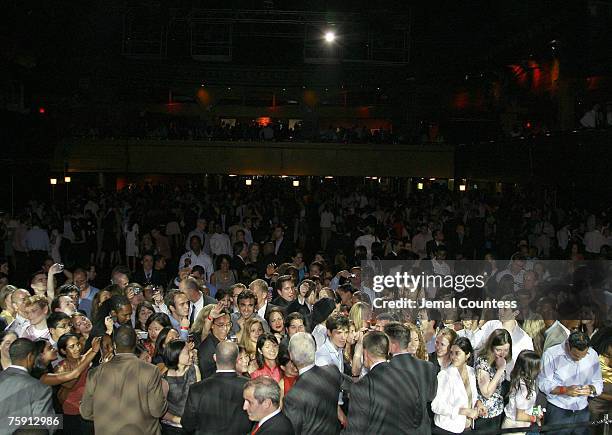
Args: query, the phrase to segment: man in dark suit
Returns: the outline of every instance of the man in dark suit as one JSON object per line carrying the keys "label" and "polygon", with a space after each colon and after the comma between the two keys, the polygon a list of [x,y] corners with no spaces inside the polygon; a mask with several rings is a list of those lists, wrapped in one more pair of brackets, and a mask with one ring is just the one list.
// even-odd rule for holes
{"label": "man in dark suit", "polygon": [[142,268],[138,269],[133,275],[132,280],[142,285],[146,285],[151,284],[158,286],[159,285],[163,286],[167,285],[167,282],[164,282],[162,276],[160,272],[154,268],[154,255],[151,253],[145,253],[141,259],[142,264]]}
{"label": "man in dark suit", "polygon": [[181,421],[185,433],[194,433],[198,435],[229,435],[244,434],[250,431],[252,425],[247,414],[243,409],[243,388],[248,379],[237,374],[235,368],[239,353],[238,347],[234,342],[223,341],[216,347],[215,354],[217,368],[214,374],[200,382],[194,384],[190,387]]}
{"label": "man in dark suit", "polygon": [[386,359],[388,354],[389,344],[388,336],[379,331],[373,331],[366,334],[363,338],[363,354],[365,367],[369,369],[369,373],[351,387],[351,397],[349,409],[347,434],[355,435],[364,434],[393,435],[401,433],[401,420],[399,415],[403,410],[403,406],[398,406],[398,401],[408,392],[400,390],[400,386],[395,383],[391,375],[392,369]]}
{"label": "man in dark suit", "polygon": [[281,394],[279,384],[270,377],[263,376],[249,381],[245,384],[243,393],[244,401],[243,409],[247,412],[250,420],[258,422],[251,433],[253,435],[294,435],[294,430],[290,420],[285,415],[281,413],[280,404],[280,398]]}
{"label": "man in dark suit", "polygon": [[384,331],[389,338],[389,349],[392,356],[389,365],[393,369],[390,373],[390,379],[403,392],[401,396],[403,405],[401,409],[399,429],[398,434],[431,435],[431,422],[428,410],[429,405],[434,398],[437,390],[437,369],[432,363],[418,359],[409,353],[409,347],[412,340],[418,341],[418,336],[407,327],[399,322],[391,322],[384,327]]}
{"label": "man in dark suit", "polygon": [[25,338],[18,338],[11,345],[9,349],[9,355],[12,362],[4,371],[0,372],[0,389],[2,396],[0,400],[0,434],[5,435],[12,434],[17,428],[13,422],[11,426],[9,416],[27,417],[31,416],[50,415],[54,414],[51,388],[28,374],[34,365],[35,359],[35,347],[33,342]]}
{"label": "man in dark suit", "polygon": [[465,226],[461,223],[456,225],[455,233],[450,239],[448,243],[450,254],[450,260],[463,259],[467,259],[469,260],[474,258],[474,247],[471,240],[465,233]]}
{"label": "man in dark suit", "polygon": [[432,259],[438,248],[444,246],[444,237],[445,239],[444,233],[440,230],[434,230],[432,233],[433,240],[428,241],[426,244],[426,250],[427,258]]}
{"label": "man in dark suit", "polygon": [[285,235],[283,225],[277,224],[274,228],[272,236],[272,240],[274,243],[274,247],[275,263],[278,265],[285,263],[291,262],[294,254],[294,247],[293,242],[285,238],[284,235]]}
{"label": "man in dark suit", "polygon": [[291,275],[282,275],[277,279],[276,284],[276,290],[279,296],[272,300],[273,304],[280,307],[286,312],[288,307],[296,298],[295,284]]}
{"label": "man in dark suit", "polygon": [[338,370],[336,366],[331,365],[319,367],[314,365],[316,345],[311,335],[303,332],[298,332],[291,339],[289,343],[289,353],[292,361],[299,370],[299,378],[285,397],[283,411],[292,424],[296,435],[317,435],[324,434],[329,435],[338,434],[341,428],[338,417],[338,396],[344,385],[347,389],[351,381],[346,379]]}
{"label": "man in dark suit", "polygon": [[209,318],[211,321],[210,332],[207,338],[200,344],[198,349],[199,359],[199,366],[202,378],[202,380],[212,375],[216,372],[217,366],[214,357],[218,344],[225,341],[231,328],[231,320],[229,312],[223,309],[220,313],[216,314],[211,313]]}
{"label": "man in dark suit", "polygon": [[236,271],[238,277],[238,281],[248,286],[251,280],[248,274],[249,273],[245,273],[246,264],[246,260],[248,253],[248,244],[242,241],[238,241],[233,244],[233,256],[231,264],[231,268]]}

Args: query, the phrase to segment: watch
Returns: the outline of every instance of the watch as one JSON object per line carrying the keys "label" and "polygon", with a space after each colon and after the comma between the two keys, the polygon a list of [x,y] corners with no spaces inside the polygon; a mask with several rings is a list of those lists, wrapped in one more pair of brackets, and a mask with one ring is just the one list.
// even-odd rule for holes
{"label": "watch", "polygon": [[597,394],[596,388],[592,385],[589,385],[589,386],[591,393],[592,396],[596,396]]}

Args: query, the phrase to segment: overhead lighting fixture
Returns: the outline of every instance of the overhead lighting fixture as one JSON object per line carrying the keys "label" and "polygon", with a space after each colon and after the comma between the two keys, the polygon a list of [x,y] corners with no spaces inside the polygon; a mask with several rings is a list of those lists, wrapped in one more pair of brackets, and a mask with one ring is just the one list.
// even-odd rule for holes
{"label": "overhead lighting fixture", "polygon": [[335,33],[332,31],[327,31],[324,36],[325,41],[328,43],[332,43],[335,41],[336,37]]}
{"label": "overhead lighting fixture", "polygon": [[252,179],[246,179],[245,181],[245,185],[247,186],[251,186],[252,184]]}
{"label": "overhead lighting fixture", "polygon": [[325,179],[332,179],[335,177],[331,176],[325,176]]}
{"label": "overhead lighting fixture", "polygon": [[459,191],[466,191],[466,185],[464,184],[460,184],[459,187]]}
{"label": "overhead lighting fixture", "polygon": [[56,185],[57,183],[57,178],[50,178],[50,184],[52,185]]}
{"label": "overhead lighting fixture", "polygon": [[71,181],[71,177],[69,176],[65,176],[64,179],[65,183],[70,183]]}
{"label": "overhead lighting fixture", "polygon": [[293,187],[299,187],[300,185],[300,181],[298,180],[293,180]]}
{"label": "overhead lighting fixture", "polygon": [[282,180],[283,179],[289,177],[286,175],[281,175]]}
{"label": "overhead lighting fixture", "polygon": [[229,177],[235,177],[238,175],[234,174],[229,174]]}
{"label": "overhead lighting fixture", "polygon": [[424,186],[422,182],[418,182],[420,183],[417,183],[417,189],[419,190],[423,190]]}

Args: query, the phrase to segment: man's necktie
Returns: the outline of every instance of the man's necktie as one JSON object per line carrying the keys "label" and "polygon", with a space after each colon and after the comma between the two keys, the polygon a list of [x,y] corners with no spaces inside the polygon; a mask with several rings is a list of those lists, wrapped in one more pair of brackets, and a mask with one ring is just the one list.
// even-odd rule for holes
{"label": "man's necktie", "polygon": [[255,427],[251,433],[251,435],[255,435],[256,434],[260,427],[259,422]]}
{"label": "man's necktie", "polygon": [[189,318],[190,326],[190,328],[193,324],[195,319],[195,305],[192,304],[191,307],[191,313]]}

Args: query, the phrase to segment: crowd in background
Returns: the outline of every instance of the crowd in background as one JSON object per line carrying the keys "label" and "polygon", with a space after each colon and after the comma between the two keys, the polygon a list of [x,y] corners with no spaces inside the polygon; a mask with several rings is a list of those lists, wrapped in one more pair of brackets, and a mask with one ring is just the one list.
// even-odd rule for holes
{"label": "crowd in background", "polygon": [[[33,201],[17,216],[2,215],[0,234],[5,256],[0,261],[0,319],[3,331],[0,338],[0,397],[27,388],[34,393],[17,401],[0,401],[3,416],[39,409],[64,415],[64,434],[158,433],[393,434],[457,433],[518,427],[528,432],[537,424],[593,422],[609,411],[612,398],[611,265],[610,209],[607,204],[588,210],[531,198],[526,194],[489,195],[479,191],[459,195],[437,188],[401,197],[381,187],[344,188],[323,184],[306,191],[265,184],[259,187],[222,189],[145,187],[107,193],[93,188],[64,207]],[[470,270],[486,275],[486,284],[478,293],[428,287],[373,291],[372,275],[390,272],[385,260],[402,261],[411,272],[445,276]],[[517,301],[516,309],[397,309],[381,308],[376,299],[387,301],[403,298],[450,300],[463,295],[479,301]],[[586,425],[567,433],[590,433]]]}

